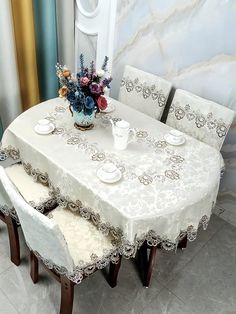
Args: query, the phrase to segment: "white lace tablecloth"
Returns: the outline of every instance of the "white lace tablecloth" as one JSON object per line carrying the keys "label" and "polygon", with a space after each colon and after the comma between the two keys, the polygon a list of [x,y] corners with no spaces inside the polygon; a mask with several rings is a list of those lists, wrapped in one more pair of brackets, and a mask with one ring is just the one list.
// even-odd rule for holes
{"label": "white lace tablecloth", "polygon": [[[64,100],[56,98],[37,105],[20,115],[8,128],[5,132],[2,141],[1,160],[11,156],[16,158],[20,156],[27,172],[41,182],[49,184],[62,205],[80,213],[84,218],[89,219],[104,233],[110,233],[117,239],[122,240],[121,251],[126,257],[133,256],[137,248],[146,239],[151,246],[159,244],[166,249],[174,249],[181,238],[187,234],[189,240],[195,239],[199,224],[206,228],[217,195],[220,177],[220,155],[217,150],[193,138],[186,135],[186,141],[184,145],[174,147],[166,143],[164,136],[171,128],[164,124],[114,100],[115,111],[109,114],[100,114],[96,120],[94,129],[85,132],[75,129],[73,125],[74,121],[68,109],[68,104]],[[127,120],[136,131],[136,141],[130,144],[125,151],[116,151],[113,147],[113,141],[110,118]],[[97,170],[106,162],[114,162],[124,174],[121,181],[111,184],[101,183],[96,174]],[[51,120],[56,126],[54,133],[49,135],[39,135],[35,133],[34,127],[38,120],[46,117]]]}

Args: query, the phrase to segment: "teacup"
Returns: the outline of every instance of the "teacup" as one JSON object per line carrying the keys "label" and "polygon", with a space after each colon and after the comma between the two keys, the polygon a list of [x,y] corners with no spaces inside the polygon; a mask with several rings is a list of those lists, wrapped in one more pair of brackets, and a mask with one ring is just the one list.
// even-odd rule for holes
{"label": "teacup", "polygon": [[177,143],[181,142],[183,139],[183,133],[177,130],[171,130],[169,133],[170,137],[171,135],[171,140],[172,140]]}
{"label": "teacup", "polygon": [[49,131],[51,127],[51,124],[49,120],[47,119],[42,119],[38,121],[38,129],[39,127],[40,131],[45,132]]}
{"label": "teacup", "polygon": [[101,168],[102,172],[102,176],[103,175],[105,179],[111,179],[115,178],[116,174],[117,174],[117,170],[118,168],[112,163],[108,163],[104,164]]}

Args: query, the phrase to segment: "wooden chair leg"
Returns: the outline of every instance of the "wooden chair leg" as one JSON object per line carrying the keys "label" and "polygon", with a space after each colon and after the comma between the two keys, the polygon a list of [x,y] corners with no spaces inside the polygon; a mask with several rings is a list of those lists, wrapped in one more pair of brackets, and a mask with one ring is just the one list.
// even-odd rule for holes
{"label": "wooden chair leg", "polygon": [[61,276],[60,278],[61,282],[61,299],[60,314],[72,314],[73,305],[74,291],[74,283],[71,281],[65,276]]}
{"label": "wooden chair leg", "polygon": [[[149,287],[152,275],[154,265],[155,265],[156,256],[157,250],[157,248],[158,247],[154,246],[150,248],[150,252],[149,257],[147,263],[145,261],[146,267],[144,270],[144,285],[147,289]],[[146,259],[146,256],[145,257]]]}
{"label": "wooden chair leg", "polygon": [[178,244],[178,248],[182,249],[183,250],[187,248],[187,242],[188,244],[187,236],[187,234]]}
{"label": "wooden chair leg", "polygon": [[10,249],[10,256],[11,260],[16,266],[20,265],[20,248],[18,231],[18,227],[16,221],[9,215],[4,217],[7,225],[9,239]]}
{"label": "wooden chair leg", "polygon": [[110,263],[109,270],[109,274],[108,281],[109,285],[113,288],[117,285],[117,279],[119,271],[121,264],[121,255],[119,261],[117,264]]}
{"label": "wooden chair leg", "polygon": [[30,255],[30,275],[32,279],[33,283],[37,283],[38,282],[39,272],[38,260],[34,253],[31,250]]}

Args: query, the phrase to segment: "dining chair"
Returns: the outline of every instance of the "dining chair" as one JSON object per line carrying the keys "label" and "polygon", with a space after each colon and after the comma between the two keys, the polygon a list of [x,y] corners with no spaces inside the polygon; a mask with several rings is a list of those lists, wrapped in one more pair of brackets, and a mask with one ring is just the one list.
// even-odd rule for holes
{"label": "dining chair", "polygon": [[149,73],[143,71],[128,65],[126,65],[124,71],[123,77],[121,81],[119,95],[119,101],[129,106],[134,108],[139,111],[158,120],[160,120],[162,116],[172,85],[171,83],[164,79],[160,77],[153,74]]}
{"label": "dining chair", "polygon": [[[32,177],[26,173],[22,164],[16,163],[5,168],[5,170],[10,179],[27,202],[33,206],[37,210],[41,212],[46,212],[56,207],[56,199],[49,195],[49,190],[48,186],[39,183],[34,181]],[[20,263],[20,246],[19,241],[18,228],[20,225],[19,220],[13,205],[8,196],[5,192],[3,187],[0,185],[0,218],[7,226],[9,240],[10,250],[10,256],[11,260],[17,267]],[[42,181],[45,183],[42,177]]]}
{"label": "dining chair", "polygon": [[195,138],[215,148],[220,151],[228,131],[233,121],[235,112],[226,107],[218,104],[212,101],[203,98],[182,89],[177,89],[171,104],[167,118],[166,124]]}
{"label": "dining chair", "polygon": [[100,231],[89,221],[75,213],[59,207],[50,212],[48,217],[33,209],[18,192],[8,177],[3,167],[0,166],[0,179],[3,188],[10,199],[18,215],[26,242],[30,250],[31,267],[30,274],[34,283],[38,282],[38,260],[41,260],[48,271],[55,279],[61,283],[61,297],[60,314],[71,314],[73,307],[74,285],[79,283],[98,269],[102,269],[108,265],[111,260],[110,271],[108,281],[111,287],[115,287],[117,283],[117,278],[121,260],[116,244],[113,242],[111,237],[105,235]]}

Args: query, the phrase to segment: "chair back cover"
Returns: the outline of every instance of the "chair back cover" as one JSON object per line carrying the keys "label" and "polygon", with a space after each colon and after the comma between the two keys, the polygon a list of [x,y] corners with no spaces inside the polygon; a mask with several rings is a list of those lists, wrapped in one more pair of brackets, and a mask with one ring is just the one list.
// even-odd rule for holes
{"label": "chair back cover", "polygon": [[19,193],[13,184],[8,177],[3,167],[0,165],[0,175],[1,189],[7,193],[16,211],[19,218],[26,241],[32,250],[37,252],[45,259],[60,267],[65,267],[69,272],[73,272],[74,264],[71,256],[69,252],[67,244],[57,224],[56,224],[47,217],[37,211],[27,203]]}
{"label": "chair back cover", "polygon": [[169,82],[157,76],[143,71],[130,66],[126,64],[120,87],[119,97],[119,101],[125,104],[134,108],[139,111],[144,113],[158,120],[160,120],[164,110],[171,88],[172,84]]}
{"label": "chair back cover", "polygon": [[177,89],[171,104],[167,119],[166,124],[187,134],[219,150],[220,150],[222,146],[227,133],[234,118],[234,112],[228,108],[206,99],[200,97],[184,90]]}

